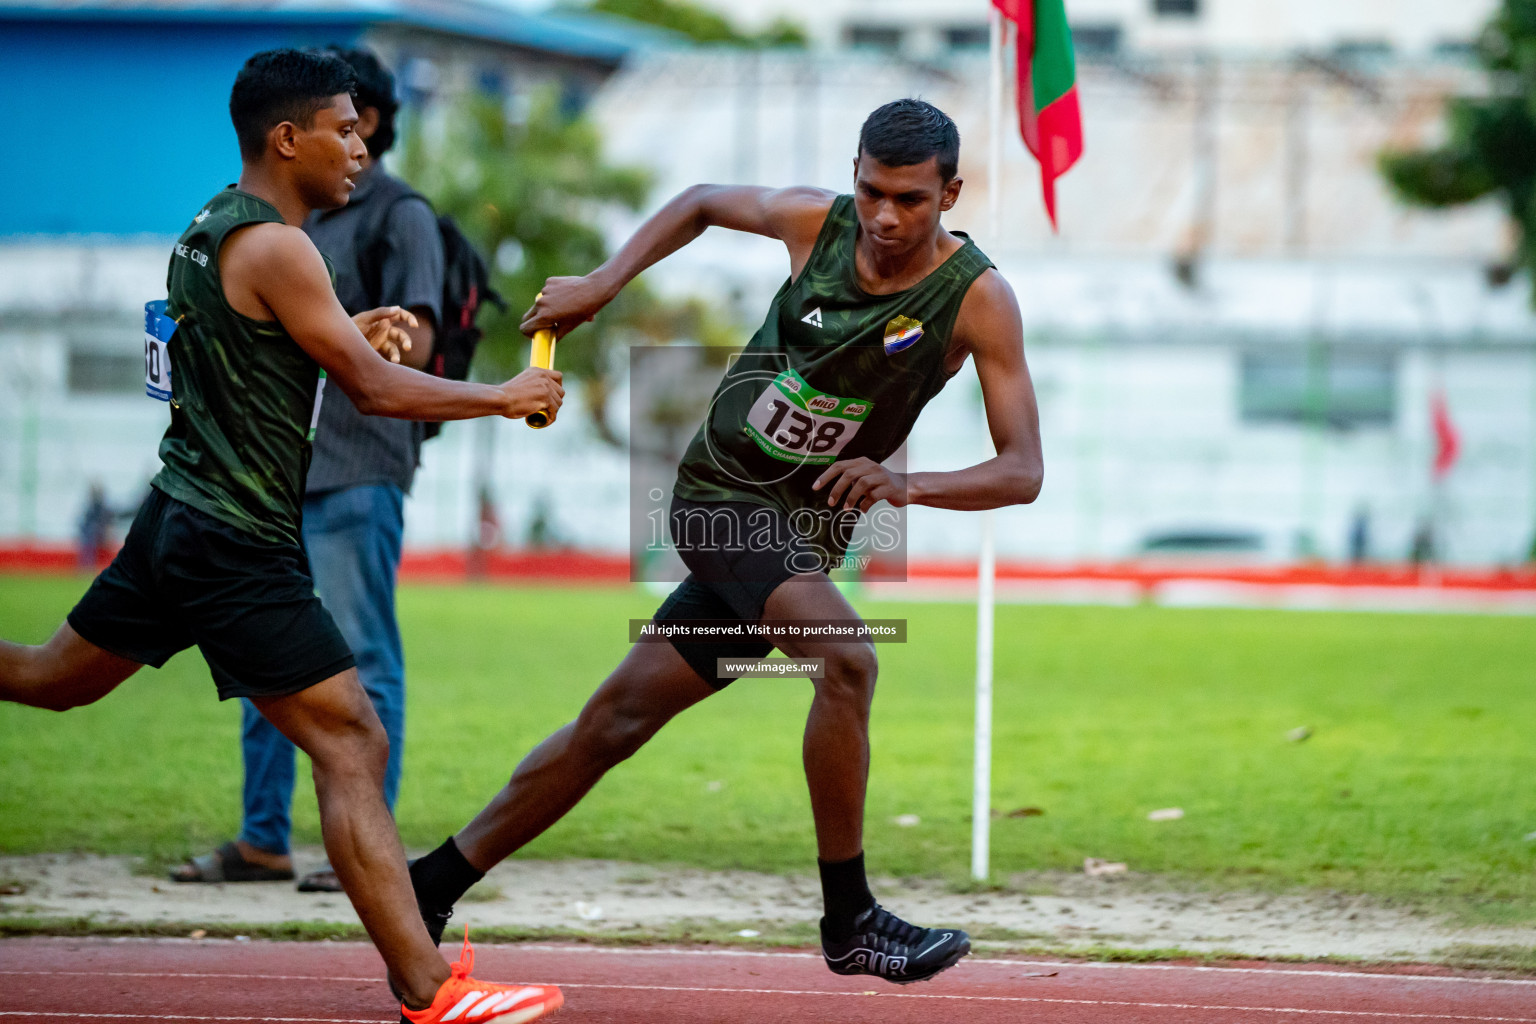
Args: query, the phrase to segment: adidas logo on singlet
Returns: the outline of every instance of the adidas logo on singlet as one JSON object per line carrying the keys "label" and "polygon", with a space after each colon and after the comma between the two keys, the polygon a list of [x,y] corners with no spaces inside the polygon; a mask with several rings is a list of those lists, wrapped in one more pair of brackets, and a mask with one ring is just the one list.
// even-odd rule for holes
{"label": "adidas logo on singlet", "polygon": [[801,319],[803,322],[819,329],[823,328],[822,312],[820,307],[816,307]]}

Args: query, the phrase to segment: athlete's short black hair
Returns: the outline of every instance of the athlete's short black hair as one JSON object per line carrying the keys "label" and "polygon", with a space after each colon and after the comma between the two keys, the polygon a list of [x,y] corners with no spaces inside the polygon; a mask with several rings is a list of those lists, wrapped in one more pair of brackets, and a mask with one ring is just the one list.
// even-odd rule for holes
{"label": "athlete's short black hair", "polygon": [[256,160],[264,153],[267,134],[284,120],[306,128],[311,126],[316,113],[327,106],[337,94],[354,92],[357,79],[348,63],[335,55],[311,50],[279,49],[258,53],[248,59],[238,74],[230,95],[230,112],[243,160]]}
{"label": "athlete's short black hair", "polygon": [[862,126],[859,139],[859,151],[888,166],[898,167],[921,163],[936,155],[940,177],[946,185],[957,174],[960,139],[957,127],[948,115],[925,101],[908,98],[887,103],[870,114]]}
{"label": "athlete's short black hair", "polygon": [[359,112],[368,107],[375,108],[379,113],[379,126],[365,142],[370,158],[377,160],[390,150],[396,140],[395,120],[399,105],[395,92],[395,78],[372,51],[364,48],[346,48],[333,44],[326,50],[347,62],[356,76],[355,99]]}

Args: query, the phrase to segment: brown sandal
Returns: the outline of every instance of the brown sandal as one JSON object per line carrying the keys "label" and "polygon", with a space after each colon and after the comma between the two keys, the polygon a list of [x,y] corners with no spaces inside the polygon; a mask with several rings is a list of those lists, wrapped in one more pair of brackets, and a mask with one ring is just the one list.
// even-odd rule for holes
{"label": "brown sandal", "polygon": [[182,883],[203,883],[289,881],[295,877],[291,868],[273,868],[246,861],[235,842],[228,842],[211,853],[190,858],[183,864],[169,871],[170,880]]}

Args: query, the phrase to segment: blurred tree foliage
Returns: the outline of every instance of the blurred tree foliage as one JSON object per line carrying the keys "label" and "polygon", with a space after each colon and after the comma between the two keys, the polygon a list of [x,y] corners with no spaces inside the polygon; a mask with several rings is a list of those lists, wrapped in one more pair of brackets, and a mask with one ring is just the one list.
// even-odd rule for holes
{"label": "blurred tree foliage", "polygon": [[756,36],[743,33],[717,12],[684,0],[592,0],[584,4],[567,4],[568,8],[613,16],[674,31],[701,43],[747,47],[806,47],[808,40],[803,28],[784,18],[777,19]]}
{"label": "blurred tree foliage", "polygon": [[[600,135],[591,120],[564,114],[558,90],[551,88],[530,95],[525,105],[508,105],[486,96],[467,98],[448,111],[440,133],[410,132],[405,149],[403,175],[432,200],[438,211],[452,215],[492,264],[493,285],[509,302],[505,314],[487,305],[478,319],[486,334],[475,360],[475,377],[487,380],[505,380],[527,365],[529,345],[517,325],[548,277],[586,274],[609,256],[599,221],[616,210],[639,211],[647,198],[651,180],[643,168],[610,165],[603,157]],[[613,444],[621,443],[606,417],[608,400],[624,368],[624,347],[680,341],[717,345],[739,344],[734,327],[717,316],[701,301],[663,302],[640,281],[634,281],[589,324],[579,328],[560,343],[555,364],[568,381],[582,381],[585,403],[601,437]]]}
{"label": "blurred tree foliage", "polygon": [[1497,194],[1517,228],[1516,263],[1532,271],[1536,285],[1536,0],[1506,0],[1485,29],[1478,43],[1479,62],[1489,71],[1491,87],[1486,95],[1453,98],[1447,105],[1447,142],[1434,149],[1383,152],[1379,160],[1382,173],[1403,199],[1417,205],[1435,208],[1458,206]]}

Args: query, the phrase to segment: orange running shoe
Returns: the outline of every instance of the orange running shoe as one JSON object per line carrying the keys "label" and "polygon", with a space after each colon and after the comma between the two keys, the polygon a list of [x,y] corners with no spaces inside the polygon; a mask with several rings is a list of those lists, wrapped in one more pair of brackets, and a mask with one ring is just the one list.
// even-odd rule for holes
{"label": "orange running shoe", "polygon": [[402,1005],[402,1021],[412,1024],[524,1024],[551,1013],[563,1004],[563,995],[557,986],[498,984],[478,981],[468,976],[473,967],[474,951],[469,943],[467,924],[461,958],[451,965],[451,977],[440,986],[432,1005],[416,1012]]}

